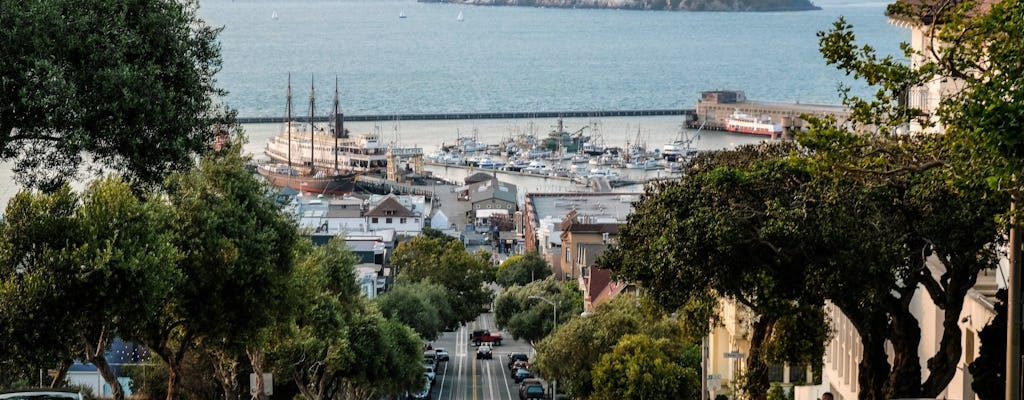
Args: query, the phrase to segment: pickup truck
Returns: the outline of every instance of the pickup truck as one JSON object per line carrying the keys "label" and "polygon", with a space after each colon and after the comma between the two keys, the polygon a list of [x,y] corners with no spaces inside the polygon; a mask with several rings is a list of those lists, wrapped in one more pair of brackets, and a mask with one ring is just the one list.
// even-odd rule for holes
{"label": "pickup truck", "polygon": [[470,335],[469,340],[474,343],[475,346],[478,346],[482,343],[493,343],[494,346],[500,346],[503,339],[502,335],[499,333],[493,333],[487,330],[480,329],[482,330],[474,330]]}

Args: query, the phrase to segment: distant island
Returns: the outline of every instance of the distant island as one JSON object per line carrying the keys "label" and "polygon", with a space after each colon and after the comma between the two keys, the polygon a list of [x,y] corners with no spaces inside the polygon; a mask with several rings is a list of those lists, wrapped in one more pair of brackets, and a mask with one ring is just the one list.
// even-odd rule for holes
{"label": "distant island", "polygon": [[734,12],[804,11],[821,9],[808,0],[417,0],[426,3],[446,3],[476,5],[514,6],[561,8],[595,8],[641,10],[705,11]]}

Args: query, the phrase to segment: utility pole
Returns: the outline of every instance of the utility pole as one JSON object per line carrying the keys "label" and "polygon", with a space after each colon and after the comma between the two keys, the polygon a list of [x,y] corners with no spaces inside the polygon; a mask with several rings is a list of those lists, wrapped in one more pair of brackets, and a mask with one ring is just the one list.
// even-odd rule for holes
{"label": "utility pole", "polygon": [[1011,213],[1009,240],[1009,252],[1008,293],[1007,347],[1005,383],[1005,390],[1006,400],[1020,400],[1021,371],[1020,367],[1021,359],[1020,339],[1021,325],[1021,262],[1020,258],[1021,246],[1020,234],[1015,213],[1017,209],[1017,193],[1011,193],[1012,200],[1010,209]]}

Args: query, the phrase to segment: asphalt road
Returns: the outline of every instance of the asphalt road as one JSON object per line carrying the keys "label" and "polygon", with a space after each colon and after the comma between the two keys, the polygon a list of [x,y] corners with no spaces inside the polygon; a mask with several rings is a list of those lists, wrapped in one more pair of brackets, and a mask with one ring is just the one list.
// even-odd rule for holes
{"label": "asphalt road", "polygon": [[431,391],[431,399],[448,400],[518,400],[519,384],[514,382],[507,367],[508,353],[527,353],[532,357],[533,350],[528,343],[512,340],[511,336],[503,332],[502,345],[492,347],[493,359],[476,359],[476,348],[469,340],[469,333],[475,329],[487,329],[498,332],[492,312],[479,315],[477,320],[453,332],[446,332],[437,340],[433,342],[433,348],[446,348],[450,355],[450,360],[439,364],[436,379]]}

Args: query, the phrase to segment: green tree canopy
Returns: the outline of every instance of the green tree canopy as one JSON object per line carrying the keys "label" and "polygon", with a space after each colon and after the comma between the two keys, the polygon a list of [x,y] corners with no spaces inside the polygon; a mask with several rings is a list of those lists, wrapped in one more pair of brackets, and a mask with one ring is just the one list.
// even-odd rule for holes
{"label": "green tree canopy", "polygon": [[511,256],[499,265],[496,277],[496,283],[503,286],[507,287],[515,285],[525,285],[536,280],[540,280],[544,279],[552,274],[551,267],[538,252],[533,251],[524,254]]}
{"label": "green tree canopy", "polygon": [[655,339],[644,334],[629,334],[621,338],[610,353],[603,354],[593,370],[594,393],[589,398],[596,400],[629,399],[693,399],[700,398],[700,366],[683,365],[686,348],[678,342],[663,338]]}
{"label": "green tree canopy", "polygon": [[436,340],[440,332],[458,324],[448,298],[447,291],[443,286],[425,281],[416,283],[396,285],[392,290],[377,298],[376,302],[384,317],[398,321],[410,327],[426,340]]}
{"label": "green tree canopy", "polygon": [[[889,9],[890,14],[917,23],[946,43],[917,54],[907,46],[907,55],[920,61],[911,66],[891,57],[879,58],[869,46],[856,46],[853,27],[840,19],[830,31],[818,33],[826,61],[880,89],[872,100],[846,96],[843,101],[855,110],[852,126],[873,131],[874,135],[853,134],[821,121],[798,140],[811,149],[822,178],[821,190],[831,202],[833,220],[843,229],[831,235],[838,250],[832,260],[828,297],[850,318],[860,335],[864,352],[858,376],[861,398],[938,397],[956,373],[961,353],[961,332],[958,321],[967,291],[974,285],[979,271],[997,266],[1000,239],[996,216],[1005,211],[1006,193],[1013,194],[1012,166],[1020,161],[1008,161],[1006,151],[1019,133],[1019,120],[1013,113],[1021,107],[1019,92],[1003,91],[1020,79],[1018,74],[1001,75],[1020,68],[1018,57],[992,59],[987,52],[991,44],[1000,58],[1020,47],[1019,32],[1005,33],[1006,27],[1020,26],[1021,17],[995,6],[992,13],[980,12],[977,2],[963,2],[947,7],[916,7],[901,1]],[[922,363],[918,354],[921,326],[909,309],[917,285],[942,312],[941,335],[937,352]],[[956,82],[960,88],[941,100],[939,111],[910,108],[902,96],[928,82]],[[944,129],[945,135],[900,135],[912,126]],[[891,343],[894,363],[890,364],[886,346]],[[934,30],[924,26],[935,21]],[[922,365],[929,369],[925,380]],[[848,236],[841,243],[839,232]]]}
{"label": "green tree canopy", "polygon": [[174,265],[182,279],[165,300],[163,309],[141,321],[137,334],[126,338],[141,341],[166,362],[171,372],[168,387],[168,400],[176,397],[176,371],[185,354],[200,344],[221,346],[229,353],[243,350],[245,345],[255,341],[263,328],[288,315],[292,300],[288,282],[291,278],[294,261],[294,247],[299,235],[294,220],[274,201],[264,183],[247,169],[239,146],[232,146],[227,150],[201,159],[196,169],[174,174],[168,179],[166,199],[172,210],[173,244],[184,251],[184,257]]}
{"label": "green tree canopy", "polygon": [[13,161],[17,180],[29,187],[50,191],[77,174],[87,155],[92,169],[112,168],[124,173],[129,182],[159,184],[167,172],[186,169],[194,163],[194,157],[211,143],[214,121],[231,115],[216,116],[214,101],[225,93],[215,86],[214,74],[221,68],[220,49],[215,37],[219,31],[206,25],[197,15],[198,1],[151,0],[141,1],[106,0],[90,2],[88,7],[71,0],[21,1],[6,0],[0,3],[0,43],[4,43],[4,56],[0,61],[0,74],[3,78],[0,103],[0,160]]}
{"label": "green tree canopy", "polygon": [[268,356],[277,373],[283,378],[296,383],[302,396],[309,400],[319,400],[348,396],[368,398],[392,394],[419,386],[422,376],[420,339],[411,329],[399,323],[386,320],[367,298],[362,296],[355,279],[354,267],[356,259],[340,240],[336,239],[324,246],[312,248],[307,242],[298,248],[298,261],[294,287],[301,291],[302,301],[299,314],[289,330],[282,332],[279,340]]}
{"label": "green tree canopy", "polygon": [[[594,370],[603,355],[611,351],[625,335],[642,333],[652,338],[671,340],[674,346],[682,346],[685,350],[680,355],[680,366],[699,369],[700,361],[700,350],[686,334],[687,329],[681,319],[667,317],[660,306],[653,303],[649,297],[638,297],[632,293],[622,293],[606,303],[603,303],[585,317],[572,318],[559,327],[556,332],[542,340],[537,346],[537,356],[532,365],[546,378],[559,380],[559,388],[575,398],[588,398],[595,393]],[[671,398],[656,396],[655,398]]]}
{"label": "green tree canopy", "polygon": [[[109,177],[93,182],[79,200],[66,186],[52,194],[31,194],[23,191],[9,205],[2,230],[6,246],[2,246],[3,265],[16,269],[9,285],[0,290],[4,305],[1,318],[17,331],[6,332],[5,342],[15,345],[13,356],[27,351],[43,357],[38,361],[63,362],[53,384],[61,382],[72,358],[92,362],[111,388],[114,399],[124,399],[124,393],[105,357],[106,348],[116,336],[134,334],[138,316],[155,314],[161,309],[165,297],[179,279],[172,266],[180,254],[172,245],[168,219],[159,201],[142,202],[121,179]],[[46,347],[20,340],[25,335],[51,339]],[[36,286],[37,279],[46,280],[45,286]],[[39,311],[22,313],[26,307]]]}
{"label": "green tree canopy", "polygon": [[[735,301],[759,315],[752,326],[745,392],[753,399],[762,398],[769,388],[767,365],[773,362],[790,362],[801,366],[822,358],[827,331],[822,324],[823,291],[819,285],[815,285],[821,260],[827,258],[828,250],[819,246],[817,225],[827,223],[815,218],[815,196],[806,189],[813,178],[792,144],[765,144],[757,146],[748,146],[706,157],[682,179],[651,185],[619,232],[617,243],[599,258],[598,263],[613,270],[627,281],[641,285],[671,310],[707,298],[709,291]],[[795,317],[807,318],[794,324],[781,324],[782,319]],[[784,327],[800,327],[784,334],[778,330]],[[762,346],[770,346],[775,351],[765,352]]]}
{"label": "green tree canopy", "polygon": [[553,314],[555,310],[553,306],[539,299],[531,298],[531,296],[540,296],[557,304],[557,320],[560,325],[577,317],[582,311],[582,294],[576,287],[575,282],[563,283],[551,277],[544,280],[533,282],[525,286],[513,286],[505,290],[495,301],[495,318],[497,325],[513,335],[514,339],[521,339],[534,343],[553,333],[555,320]]}
{"label": "green tree canopy", "polygon": [[448,290],[449,301],[457,322],[462,323],[474,320],[479,314],[481,309],[488,306],[493,296],[493,292],[483,284],[492,276],[492,267],[486,254],[471,254],[461,242],[423,236],[417,236],[398,245],[392,257],[392,263],[397,271],[396,280],[400,283],[413,283],[427,280],[441,285]]}

